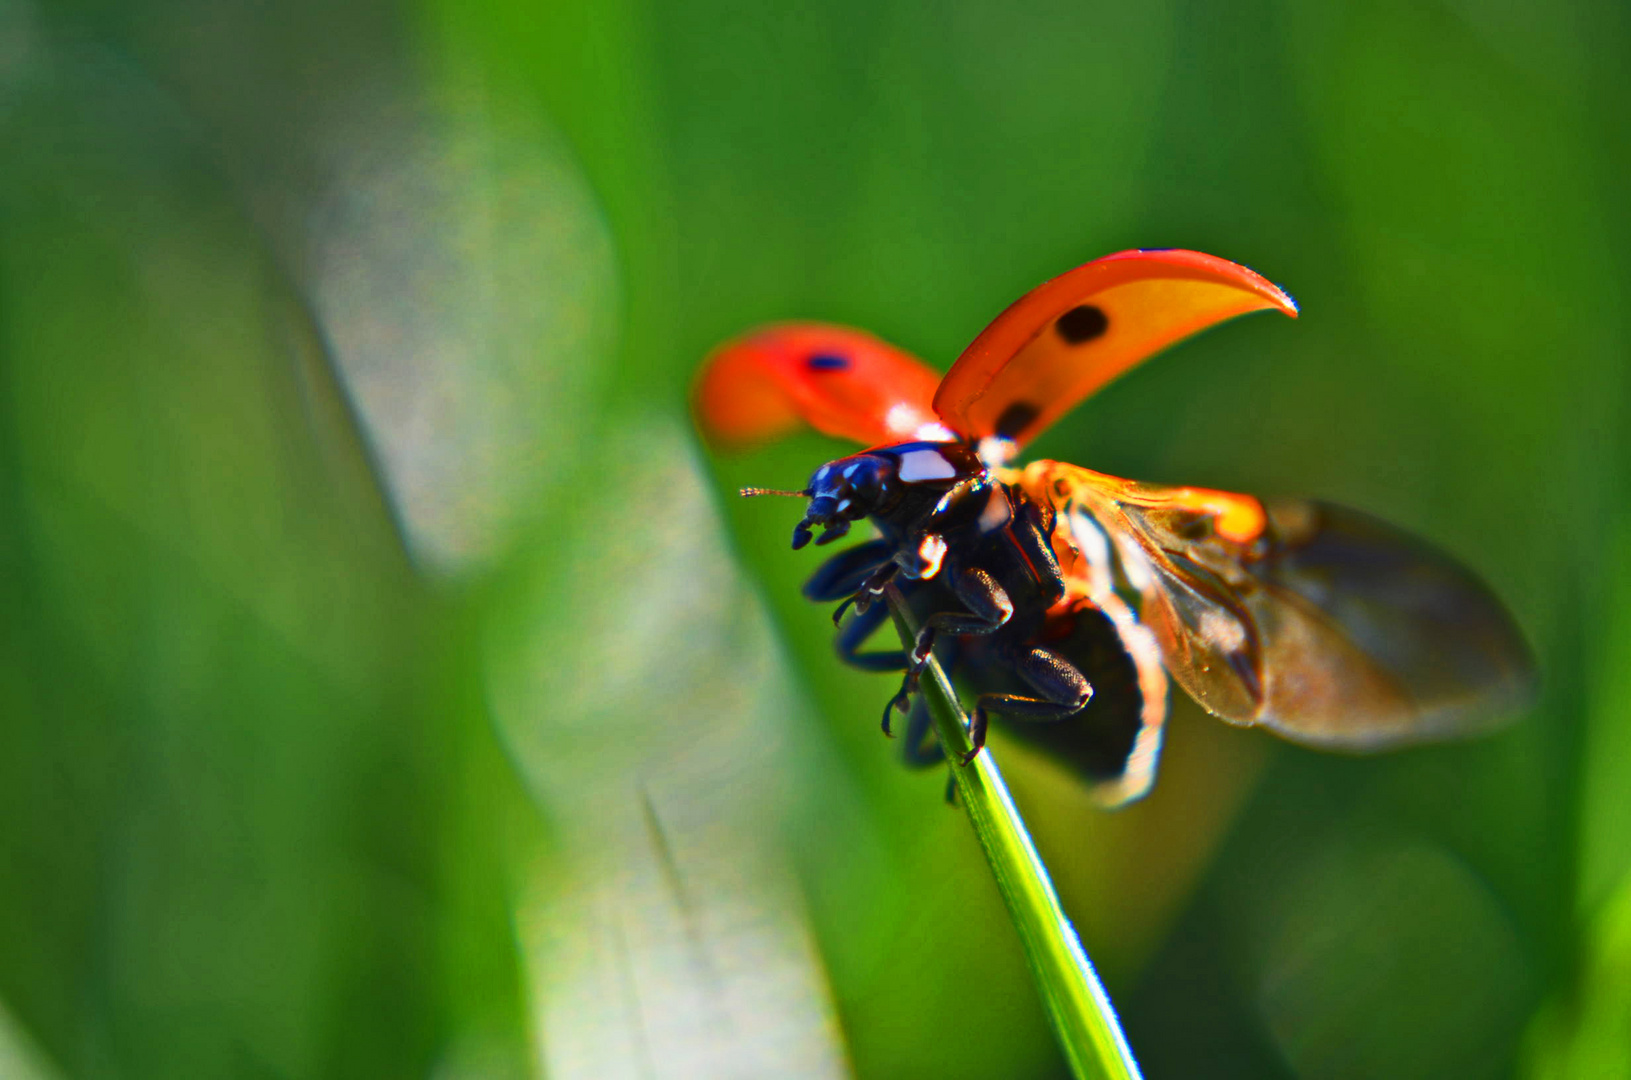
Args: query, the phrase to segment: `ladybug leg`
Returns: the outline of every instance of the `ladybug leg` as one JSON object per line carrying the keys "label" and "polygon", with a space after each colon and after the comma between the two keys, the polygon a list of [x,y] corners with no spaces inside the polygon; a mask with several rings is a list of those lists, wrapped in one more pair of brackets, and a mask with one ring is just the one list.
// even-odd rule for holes
{"label": "ladybug leg", "polygon": [[888,732],[890,708],[906,711],[911,695],[917,691],[920,674],[932,653],[938,632],[944,631],[953,634],[983,634],[993,632],[1006,623],[1013,613],[1013,605],[1007,594],[986,571],[976,568],[962,573],[954,580],[953,593],[970,610],[966,613],[944,612],[932,615],[923,621],[910,655],[901,689],[885,709],[884,726]]}
{"label": "ladybug leg", "polygon": [[962,764],[968,765],[984,745],[989,714],[993,713],[1036,721],[1060,720],[1076,714],[1084,708],[1092,696],[1092,687],[1086,678],[1074,665],[1048,650],[1036,648],[1020,658],[1013,668],[1021,678],[1038,692],[1038,698],[1009,694],[984,694],[978,699],[970,727],[971,750],[963,757]]}
{"label": "ladybug leg", "polygon": [[849,665],[865,671],[883,672],[904,670],[908,664],[904,650],[860,652],[860,648],[889,617],[888,607],[879,605],[856,613],[837,635],[835,645],[839,658]]}
{"label": "ladybug leg", "polygon": [[852,524],[847,521],[840,521],[826,527],[822,534],[814,540],[817,546],[822,546],[840,539],[847,534]]}
{"label": "ladybug leg", "polygon": [[944,754],[932,731],[932,720],[924,700],[920,695],[913,704],[909,714],[902,752],[902,760],[908,767],[919,768],[930,767],[938,764],[944,760]]}
{"label": "ladybug leg", "polygon": [[897,709],[903,712],[907,712],[911,702],[911,695],[915,689],[915,681],[911,672],[908,672],[899,691],[885,704],[881,720],[881,730],[886,737],[893,738],[892,723],[892,714]]}
{"label": "ladybug leg", "polygon": [[1012,528],[1012,535],[1027,560],[1040,577],[1039,583],[1045,600],[1050,605],[1066,593],[1064,576],[1048,538],[1053,530],[1053,513],[1038,504],[1018,489],[1010,489],[1018,510]]}
{"label": "ladybug leg", "polygon": [[924,621],[916,640],[911,656],[913,674],[921,670],[932,650],[936,635],[941,632],[953,634],[989,634],[1004,626],[1013,615],[1014,606],[1006,591],[984,570],[976,568],[962,572],[953,580],[952,591],[967,609],[967,613],[945,612],[932,615]]}
{"label": "ladybug leg", "polygon": [[[863,608],[858,602],[855,615],[845,624],[835,640],[836,651],[842,661],[861,670],[880,672],[905,670],[908,666],[906,653],[902,650],[892,650],[861,652],[860,648],[891,615],[889,608],[883,605],[870,605]],[[898,693],[885,704],[880,727],[886,736],[891,736],[891,714],[894,709],[906,710],[909,703],[909,695],[915,684],[909,674]],[[835,615],[835,620],[848,605],[847,600]]]}
{"label": "ladybug leg", "polygon": [[870,610],[879,598],[883,596],[887,587],[897,574],[899,568],[891,562],[878,567],[833,613],[833,621],[836,626],[848,608],[853,604],[858,614],[863,614]]}
{"label": "ladybug leg", "polygon": [[[930,767],[942,763],[946,757],[937,737],[933,733],[932,719],[925,700],[920,694],[912,704],[902,754],[905,764],[914,768]],[[938,658],[948,677],[958,668],[960,652],[956,638],[942,643],[938,651]]]}
{"label": "ladybug leg", "polygon": [[872,607],[884,594],[887,587],[896,577],[900,569],[899,565],[892,560],[878,567],[859,587],[852,598],[858,611],[864,612]]}
{"label": "ladybug leg", "polygon": [[824,561],[801,589],[806,599],[820,603],[835,602],[851,598],[880,566],[890,561],[894,548],[889,542],[880,538],[863,543],[840,552]]}

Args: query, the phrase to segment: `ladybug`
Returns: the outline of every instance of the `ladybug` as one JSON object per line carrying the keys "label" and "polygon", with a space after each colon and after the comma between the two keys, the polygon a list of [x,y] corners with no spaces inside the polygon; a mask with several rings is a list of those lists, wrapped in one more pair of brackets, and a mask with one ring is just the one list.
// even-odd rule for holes
{"label": "ladybug", "polygon": [[[828,559],[803,588],[808,598],[855,611],[836,638],[840,658],[867,671],[904,671],[903,684],[883,710],[887,734],[893,709],[909,710],[908,761],[939,761],[921,699],[912,707],[919,673],[932,654],[975,694],[966,764],[982,749],[990,717],[1074,768],[1107,806],[1139,799],[1153,782],[1172,679],[1212,715],[1317,748],[1361,752],[1481,732],[1522,706],[1533,689],[1533,663],[1521,632],[1492,592],[1452,558],[1367,515],[1327,503],[1139,483],[1053,460],[1013,465],[1020,449],[1076,404],[1150,355],[1211,325],[1258,310],[1298,314],[1288,294],[1246,267],[1190,250],[1134,250],[1090,261],[1032,290],[996,318],[940,378],[918,359],[862,331],[818,323],[773,324],[726,343],[707,357],[696,386],[695,411],[704,436],[720,449],[745,448],[808,427],[867,448],[819,466],[801,490],[743,489],[745,495],[782,494],[809,500],[791,538],[794,549],[836,541],[865,519],[877,535]],[[911,608],[922,628],[911,650],[861,651],[889,614],[880,600],[893,587]]]}

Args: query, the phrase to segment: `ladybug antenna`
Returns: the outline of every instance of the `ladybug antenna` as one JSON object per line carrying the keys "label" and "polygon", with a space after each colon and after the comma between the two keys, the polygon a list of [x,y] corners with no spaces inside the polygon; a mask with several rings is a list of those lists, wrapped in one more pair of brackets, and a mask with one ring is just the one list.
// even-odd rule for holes
{"label": "ladybug antenna", "polygon": [[743,497],[748,497],[768,495],[810,498],[811,494],[808,490],[800,491],[794,491],[754,487],[740,488],[739,494]]}

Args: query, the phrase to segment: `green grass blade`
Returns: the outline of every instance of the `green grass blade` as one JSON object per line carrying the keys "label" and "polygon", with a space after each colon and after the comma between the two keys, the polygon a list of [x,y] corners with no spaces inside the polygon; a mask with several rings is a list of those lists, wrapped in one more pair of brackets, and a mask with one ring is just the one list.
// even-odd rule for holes
{"label": "green grass blade", "polygon": [[[994,874],[1061,1045],[1076,1076],[1134,1080],[1141,1075],[1106,992],[1061,907],[1048,874],[1032,842],[990,750],[983,751],[966,767],[955,764],[971,747],[965,714],[942,668],[932,657],[920,677],[921,689],[953,771],[959,795]],[[892,585],[886,595],[904,647],[911,650],[917,630],[899,593]]]}

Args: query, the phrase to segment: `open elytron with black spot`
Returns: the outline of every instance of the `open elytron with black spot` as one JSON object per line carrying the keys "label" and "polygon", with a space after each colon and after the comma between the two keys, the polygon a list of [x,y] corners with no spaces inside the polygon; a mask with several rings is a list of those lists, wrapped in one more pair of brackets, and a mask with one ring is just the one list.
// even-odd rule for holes
{"label": "open elytron with black spot", "polygon": [[[1106,805],[1139,798],[1152,783],[1167,710],[1169,674],[1207,711],[1231,723],[1263,726],[1297,743],[1364,752],[1482,731],[1521,707],[1532,689],[1533,664],[1522,636],[1498,600],[1471,573],[1427,545],[1359,512],[1311,500],[1266,500],[1208,489],[1141,484],[1053,460],[1010,466],[1022,446],[1098,388],[1159,350],[1218,322],[1256,310],[1297,311],[1286,293],[1245,267],[1194,251],[1121,252],[1083,265],[1033,290],[1001,314],[960,356],[943,380],[918,360],[858,330],[807,323],[763,327],[721,347],[708,359],[697,386],[698,421],[712,442],[729,448],[763,442],[806,425],[871,448],[820,466],[802,491],[743,490],[808,498],[792,547],[836,541],[857,521],[868,518],[878,535],[827,560],[806,585],[805,596],[855,610],[836,641],[843,660],[871,671],[904,670],[903,686],[884,709],[885,732],[895,707],[909,712],[907,758],[920,764],[940,760],[921,699],[911,706],[919,672],[932,654],[976,696],[969,735],[978,754],[990,715],[1080,772]],[[860,651],[889,615],[881,597],[897,587],[922,626],[913,650]]]}

